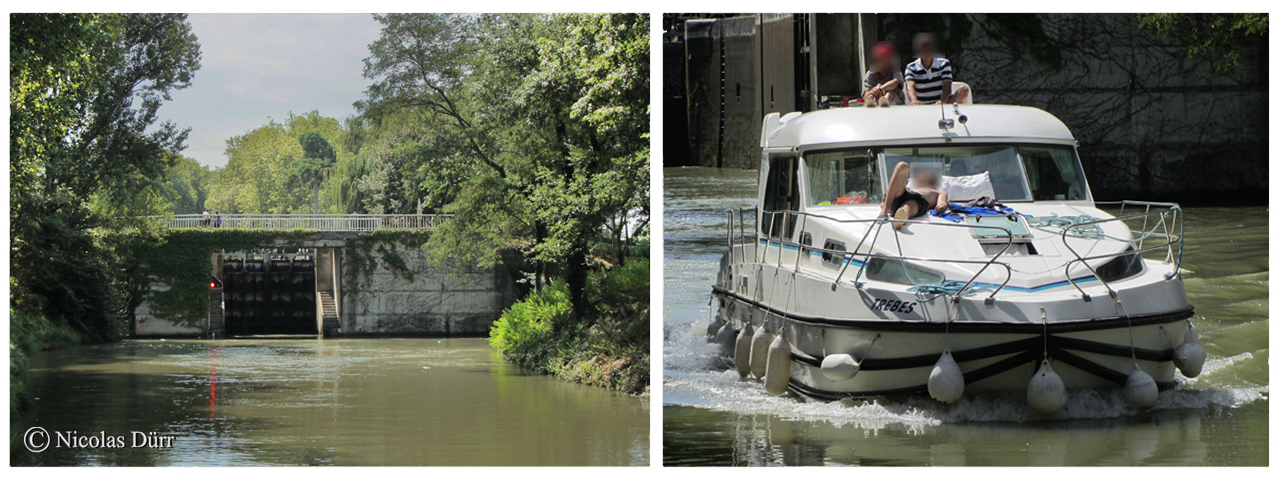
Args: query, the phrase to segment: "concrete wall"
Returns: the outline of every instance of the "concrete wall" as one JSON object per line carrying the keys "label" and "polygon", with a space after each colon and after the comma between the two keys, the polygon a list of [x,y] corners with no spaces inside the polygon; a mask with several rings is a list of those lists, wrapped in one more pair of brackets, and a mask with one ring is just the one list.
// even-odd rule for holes
{"label": "concrete wall", "polygon": [[1027,105],[1043,109],[1062,119],[1081,143],[1079,151],[1095,197],[1100,199],[1151,198],[1215,204],[1242,200],[1263,203],[1267,200],[1268,90],[1266,41],[1244,44],[1240,67],[1224,75],[1214,71],[1220,52],[1191,57],[1180,39],[1163,37],[1139,26],[1137,14],[1040,14],[1035,16],[1049,41],[1060,50],[1062,61],[1057,65],[1035,61],[1025,43],[1007,37],[998,39],[985,32],[993,26],[985,15],[971,15],[973,30],[961,47],[949,53],[958,80],[970,83],[979,102]]}
{"label": "concrete wall", "polygon": [[[469,269],[459,274],[428,264],[427,252],[384,243],[383,247],[402,258],[413,275],[412,281],[380,260],[372,271],[362,273],[354,267],[353,256],[364,256],[348,248],[343,249],[341,257],[341,284],[339,309],[341,324],[340,336],[383,336],[406,335],[457,336],[486,336],[493,322],[499,318],[503,310],[515,301],[515,291],[506,270],[500,266],[489,270]],[[379,257],[376,246],[372,251],[375,259]]]}
{"label": "concrete wall", "polygon": [[[458,272],[429,265],[426,251],[393,243],[375,244],[369,252],[376,261],[371,269],[359,269],[356,256],[369,260],[369,255],[350,245],[358,233],[321,232],[301,241],[302,247],[317,249],[316,265],[318,289],[333,289],[340,321],[340,330],[325,330],[327,336],[487,336],[491,326],[517,298],[516,288],[507,269],[500,265],[488,270],[472,268]],[[205,337],[210,335],[209,316],[189,327],[154,317],[146,300],[137,308],[134,326],[137,337]],[[404,261],[412,275],[412,279],[386,264],[379,249],[393,253]],[[211,315],[221,318],[221,289],[211,294]],[[152,284],[152,291],[165,291],[169,286],[157,282]],[[214,275],[220,274],[220,264],[213,255]],[[282,238],[280,246],[286,246],[299,240]],[[223,329],[216,322],[215,331]]]}

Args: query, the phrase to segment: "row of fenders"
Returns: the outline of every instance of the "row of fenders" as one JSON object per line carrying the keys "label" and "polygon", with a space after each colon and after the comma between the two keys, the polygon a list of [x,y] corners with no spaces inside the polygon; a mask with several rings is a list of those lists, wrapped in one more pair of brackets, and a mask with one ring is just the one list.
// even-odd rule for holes
{"label": "row of fenders", "polygon": [[317,334],[315,288],[315,256],[307,250],[297,253],[265,253],[261,255],[233,256],[225,258],[222,264],[223,282],[224,317],[227,335]]}

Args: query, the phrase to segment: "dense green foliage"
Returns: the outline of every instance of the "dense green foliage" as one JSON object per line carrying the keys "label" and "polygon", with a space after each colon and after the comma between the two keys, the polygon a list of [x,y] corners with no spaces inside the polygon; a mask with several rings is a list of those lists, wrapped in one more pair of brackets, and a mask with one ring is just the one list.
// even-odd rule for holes
{"label": "dense green foliage", "polygon": [[649,385],[649,260],[638,260],[617,269],[592,273],[588,301],[598,308],[599,316],[593,324],[556,331],[555,326],[574,325],[567,285],[563,280],[556,280],[507,309],[491,330],[490,344],[508,360],[547,373],[582,383],[635,393],[645,390]]}
{"label": "dense green foliage", "polygon": [[90,340],[110,340],[122,334],[132,295],[119,277],[120,246],[105,243],[89,231],[129,230],[129,239],[150,237],[155,228],[132,216],[165,212],[164,182],[188,133],[170,123],[159,123],[156,112],[172,91],[187,87],[199,65],[199,46],[184,15],[168,14],[12,14],[11,19],[11,149],[11,311],[67,324]]}
{"label": "dense green foliage", "polygon": [[1240,63],[1241,57],[1237,48],[1241,40],[1246,37],[1262,37],[1268,34],[1269,15],[1265,13],[1241,13],[1219,14],[1189,13],[1161,13],[1141,15],[1140,25],[1166,36],[1171,36],[1179,38],[1188,43],[1188,56],[1203,55],[1212,52],[1219,54],[1221,60],[1214,68],[1221,74],[1230,74]]}
{"label": "dense green foliage", "polygon": [[10,362],[11,408],[24,406],[23,374],[30,351],[76,342],[113,340],[126,333],[129,318],[141,295],[120,273],[129,271],[129,247],[157,236],[156,224],[135,216],[167,212],[168,172],[180,164],[177,154],[188,134],[171,123],[158,121],[157,110],[172,91],[187,87],[200,66],[199,45],[184,14],[10,14],[10,58]]}
{"label": "dense green foliage", "polygon": [[[272,121],[263,126],[228,140],[226,152],[229,163],[214,176],[206,208],[223,213],[267,214],[310,213],[315,209],[316,188],[327,170],[337,156],[331,146],[342,137],[341,127],[336,119],[320,116],[318,112],[313,111],[302,115],[291,115],[282,123]],[[311,155],[321,157],[308,157],[308,149],[312,149]],[[304,140],[310,147],[304,148]]]}

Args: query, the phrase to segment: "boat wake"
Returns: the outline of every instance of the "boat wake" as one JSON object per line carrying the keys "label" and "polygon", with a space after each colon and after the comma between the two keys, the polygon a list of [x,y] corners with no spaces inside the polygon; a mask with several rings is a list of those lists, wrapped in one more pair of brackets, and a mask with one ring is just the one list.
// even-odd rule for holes
{"label": "boat wake", "polygon": [[[683,405],[744,414],[769,415],[792,420],[823,421],[838,426],[851,426],[866,430],[898,428],[917,433],[945,424],[973,422],[1032,422],[1050,420],[1096,420],[1132,417],[1149,411],[1138,409],[1126,403],[1119,389],[1069,391],[1065,409],[1051,417],[1039,416],[1028,406],[1024,397],[1014,393],[1007,394],[966,396],[954,404],[944,405],[924,395],[886,397],[830,402],[816,401],[795,396],[775,397],[767,394],[761,381],[741,379],[728,360],[718,355],[715,345],[705,342],[705,327],[698,322],[669,328],[665,344],[663,398],[665,404]],[[1179,388],[1161,392],[1157,403],[1150,411],[1193,410],[1221,411],[1268,399],[1270,386],[1206,387],[1178,375]],[[1254,359],[1253,354],[1247,352],[1230,357],[1207,359],[1200,378]]]}

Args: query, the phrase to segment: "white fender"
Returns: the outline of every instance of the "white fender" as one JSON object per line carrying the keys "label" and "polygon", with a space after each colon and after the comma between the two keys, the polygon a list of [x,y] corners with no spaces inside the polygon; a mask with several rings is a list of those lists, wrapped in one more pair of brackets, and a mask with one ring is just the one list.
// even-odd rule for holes
{"label": "white fender", "polygon": [[1206,353],[1201,345],[1192,343],[1183,343],[1174,349],[1174,365],[1181,371],[1183,375],[1189,378],[1195,378],[1201,373],[1206,356]]}
{"label": "white fender", "polygon": [[752,337],[754,330],[753,325],[747,324],[739,333],[736,338],[735,345],[734,358],[735,368],[741,377],[747,377],[750,373],[750,353]]}
{"label": "white fender", "polygon": [[791,355],[791,347],[784,335],[780,334],[773,341],[769,347],[767,365],[764,380],[766,390],[769,394],[777,396],[787,393],[790,375]]}
{"label": "white fender", "polygon": [[948,350],[944,350],[942,355],[934,366],[929,376],[927,385],[930,396],[940,402],[949,404],[961,398],[965,385],[963,374],[960,368]]}
{"label": "white fender", "polygon": [[1123,389],[1123,394],[1125,401],[1139,408],[1149,408],[1155,405],[1159,396],[1158,388],[1153,378],[1145,372],[1135,363],[1132,371],[1125,383]]}
{"label": "white fender", "polygon": [[1064,408],[1066,403],[1066,393],[1063,381],[1053,370],[1048,360],[1044,360],[1039,369],[1033,376],[1027,390],[1027,398],[1029,406],[1042,416],[1049,416],[1055,414]]}
{"label": "white fender", "polygon": [[760,330],[756,331],[751,340],[750,353],[750,372],[758,379],[763,378],[765,375],[770,344],[774,340],[774,335],[770,334],[763,326]]}
{"label": "white fender", "polygon": [[708,323],[706,336],[708,342],[713,342],[720,329],[726,324],[722,320],[719,316],[715,316],[713,320]]}
{"label": "white fender", "polygon": [[1188,321],[1184,337],[1184,343],[1175,348],[1174,353],[1174,364],[1187,378],[1195,378],[1201,373],[1206,354],[1203,348],[1199,343],[1198,333],[1192,324]]}
{"label": "white fender", "polygon": [[725,324],[718,331],[715,338],[715,343],[719,346],[720,355],[725,357],[732,356],[737,333],[730,324]]}
{"label": "white fender", "polygon": [[860,368],[860,364],[851,356],[847,354],[832,354],[825,357],[822,361],[821,366],[821,370],[824,376],[832,381],[839,382],[846,381],[856,376]]}

